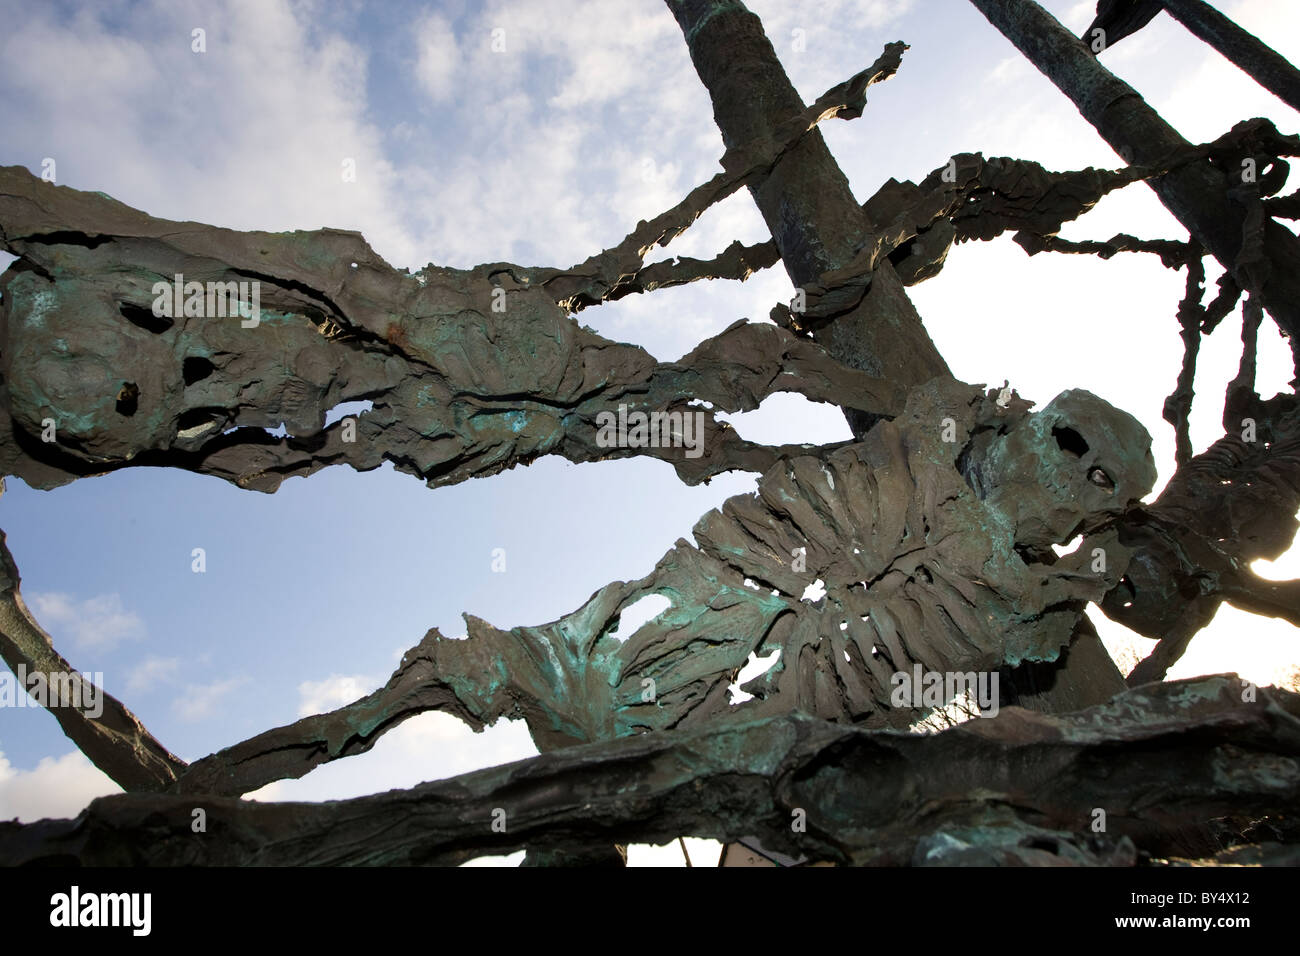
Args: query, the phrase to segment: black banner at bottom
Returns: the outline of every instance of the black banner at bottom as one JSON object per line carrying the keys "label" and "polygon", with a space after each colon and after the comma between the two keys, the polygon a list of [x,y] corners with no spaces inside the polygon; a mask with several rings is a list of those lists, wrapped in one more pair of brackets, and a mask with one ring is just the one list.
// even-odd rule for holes
{"label": "black banner at bottom", "polygon": [[1177,868],[1125,869],[940,869],[880,870],[806,869],[782,882],[732,873],[657,875],[650,871],[522,870],[519,876],[465,869],[196,869],[152,870],[52,868],[0,870],[0,889],[6,928],[21,940],[76,935],[106,939],[222,942],[337,941],[410,929],[436,943],[441,934],[461,930],[486,933],[495,948],[514,935],[535,943],[540,932],[562,944],[570,933],[596,947],[633,934],[649,945],[718,927],[746,938],[759,928],[767,946],[781,926],[801,936],[825,921],[859,928],[865,946],[890,922],[912,934],[953,934],[954,940],[976,937],[1002,918],[998,938],[1031,940],[1037,930],[1081,938],[1200,934],[1219,942],[1260,930],[1283,931],[1294,922],[1295,870],[1284,868]]}

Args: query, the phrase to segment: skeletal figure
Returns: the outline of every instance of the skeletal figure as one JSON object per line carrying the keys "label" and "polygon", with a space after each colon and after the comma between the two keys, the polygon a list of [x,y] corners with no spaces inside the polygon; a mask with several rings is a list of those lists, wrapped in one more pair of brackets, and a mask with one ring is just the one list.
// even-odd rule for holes
{"label": "skeletal figure", "polygon": [[[505,714],[525,717],[542,749],[622,734],[798,710],[828,719],[905,727],[920,714],[890,706],[892,675],[900,671],[977,672],[1056,658],[1076,627],[1086,602],[1099,600],[1122,576],[1128,555],[1112,533],[1090,537],[1087,546],[1057,560],[1049,545],[1100,527],[1150,490],[1155,478],[1149,435],[1138,421],[1086,391],[1067,391],[1032,415],[1026,402],[942,378],[914,391],[902,415],[878,425],[858,444],[778,462],[762,477],[757,494],[735,496],[696,524],[697,548],[683,540],[641,581],[609,584],[574,613],[551,624],[505,632],[468,617],[469,641],[445,641],[433,631],[427,639],[437,672],[462,674],[457,695],[483,721]],[[619,611],[656,592],[673,604],[624,640],[617,632]],[[743,687],[754,699],[734,705],[727,689],[752,653],[764,658],[781,653],[768,671]],[[825,596],[801,599],[820,580]]]}

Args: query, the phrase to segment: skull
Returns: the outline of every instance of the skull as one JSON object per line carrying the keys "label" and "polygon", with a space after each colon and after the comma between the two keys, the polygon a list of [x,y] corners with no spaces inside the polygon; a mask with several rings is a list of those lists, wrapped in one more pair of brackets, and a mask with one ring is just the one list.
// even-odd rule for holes
{"label": "skull", "polygon": [[1040,551],[1092,528],[1150,491],[1156,478],[1149,433],[1135,418],[1086,390],[1063,391],[1042,410],[1029,415],[973,453],[968,472],[973,487],[989,507],[1008,522],[1018,546]]}

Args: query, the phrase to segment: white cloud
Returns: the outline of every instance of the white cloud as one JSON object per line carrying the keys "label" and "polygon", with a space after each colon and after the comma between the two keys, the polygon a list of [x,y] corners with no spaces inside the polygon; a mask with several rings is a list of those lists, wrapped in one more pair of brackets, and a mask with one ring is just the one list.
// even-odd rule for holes
{"label": "white cloud", "polygon": [[179,658],[166,658],[150,656],[129,670],[126,686],[127,692],[134,695],[158,685],[172,682],[181,663]]}
{"label": "white cloud", "polygon": [[[30,169],[46,155],[57,160],[58,183],[102,191],[154,215],[245,229],[306,229],[327,226],[360,230],[383,256],[406,263],[415,261],[417,246],[402,223],[395,171],[382,152],[383,133],[367,119],[366,54],[360,47],[314,23],[309,8],[280,0],[229,0],[209,5],[148,3],[121,7],[111,19],[87,10],[66,18],[52,8],[35,7],[8,23],[0,41],[0,83],[24,98],[23,108],[7,114],[6,141],[15,144],[41,144],[32,159],[20,154]],[[193,24],[202,21],[207,31],[207,54],[191,53],[189,38]],[[344,183],[341,172],[343,159],[356,160],[357,181]],[[30,63],[59,63],[59,70],[31,71]]]}
{"label": "white cloud", "polygon": [[362,675],[332,675],[320,681],[305,681],[299,684],[300,703],[298,713],[299,718],[329,712],[363,697],[382,685],[385,681]]}
{"label": "white cloud", "polygon": [[1000,61],[988,75],[989,82],[1001,84],[1020,79],[1027,75],[1032,68],[1024,57],[1017,53]]}
{"label": "white cloud", "polygon": [[908,38],[884,33],[893,29],[899,20],[916,6],[914,0],[827,0],[814,4],[791,3],[787,0],[753,0],[746,5],[763,21],[764,29],[793,84],[807,102],[870,64],[880,52],[885,42]]}
{"label": "white cloud", "polygon": [[852,434],[841,408],[824,403],[811,401],[801,394],[781,392],[769,396],[762,401],[757,409],[739,413],[720,413],[715,417],[729,423],[744,440],[763,444],[823,444],[851,440]]}
{"label": "white cloud", "polygon": [[189,722],[195,722],[211,718],[219,714],[223,700],[234,691],[249,682],[248,677],[235,677],[215,681],[201,685],[189,684],[184,692],[174,700],[172,706],[173,710],[180,719]]}
{"label": "white cloud", "polygon": [[[531,264],[570,265],[621,239],[636,222],[676,202],[691,185],[712,175],[720,141],[709,120],[708,97],[695,78],[672,16],[662,6],[598,0],[500,0],[455,21],[455,49],[450,48],[449,25],[440,16],[426,22],[415,40],[412,81],[422,89],[437,91],[423,170],[412,173],[411,203],[414,213],[427,224],[434,262],[460,266],[505,259]],[[702,134],[714,145],[693,155],[663,147]],[[491,51],[491,31],[505,29],[505,52]],[[451,128],[457,131],[455,150],[436,131]],[[650,79],[639,68],[648,61],[657,65]],[[641,175],[648,158],[656,173],[648,179]]]}
{"label": "white cloud", "polygon": [[420,23],[417,29],[418,57],[416,68],[416,75],[422,88],[436,103],[446,102],[457,94],[456,80],[461,68],[461,58],[456,37],[447,18],[438,14],[429,14]]}
{"label": "white cloud", "polygon": [[0,820],[17,819],[25,823],[48,818],[71,818],[76,816],[96,797],[121,792],[121,788],[79,752],[71,752],[57,758],[43,757],[33,770],[15,769],[0,751]]}
{"label": "white cloud", "polygon": [[1097,5],[1095,0],[1079,0],[1062,14],[1058,14],[1058,18],[1077,35],[1080,35],[1085,28],[1092,23],[1097,11]]}
{"label": "white cloud", "polygon": [[623,609],[620,615],[617,631],[614,636],[621,641],[626,640],[645,624],[671,607],[671,600],[659,594],[647,594]]}
{"label": "white cloud", "polygon": [[551,100],[552,104],[561,108],[571,108],[601,103],[624,94],[636,80],[635,73],[626,69],[626,63],[615,48],[598,48],[588,52],[576,65],[566,79],[560,93]]}
{"label": "white cloud", "polygon": [[524,722],[503,720],[477,734],[458,719],[440,712],[429,712],[409,719],[379,739],[372,751],[322,765],[301,779],[279,781],[246,795],[250,799],[269,801],[316,801],[344,799],[413,786],[519,760],[538,754]]}
{"label": "white cloud", "polygon": [[123,606],[120,596],[116,593],[101,595],[80,601],[65,593],[57,592],[33,593],[26,599],[38,623],[54,637],[57,645],[60,638],[68,636],[77,647],[88,649],[108,649],[125,640],[141,637],[143,630],[142,620]]}

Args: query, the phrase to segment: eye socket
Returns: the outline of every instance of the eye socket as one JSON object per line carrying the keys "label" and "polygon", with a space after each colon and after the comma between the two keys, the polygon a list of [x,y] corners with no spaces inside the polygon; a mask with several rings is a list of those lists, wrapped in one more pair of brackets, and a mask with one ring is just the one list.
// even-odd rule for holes
{"label": "eye socket", "polygon": [[1069,427],[1056,426],[1052,428],[1052,435],[1061,450],[1066,453],[1075,457],[1081,457],[1089,452],[1089,445],[1080,433]]}
{"label": "eye socket", "polygon": [[1115,483],[1107,473],[1101,467],[1093,467],[1088,473],[1088,480],[1095,485],[1109,492],[1114,492],[1115,488]]}

